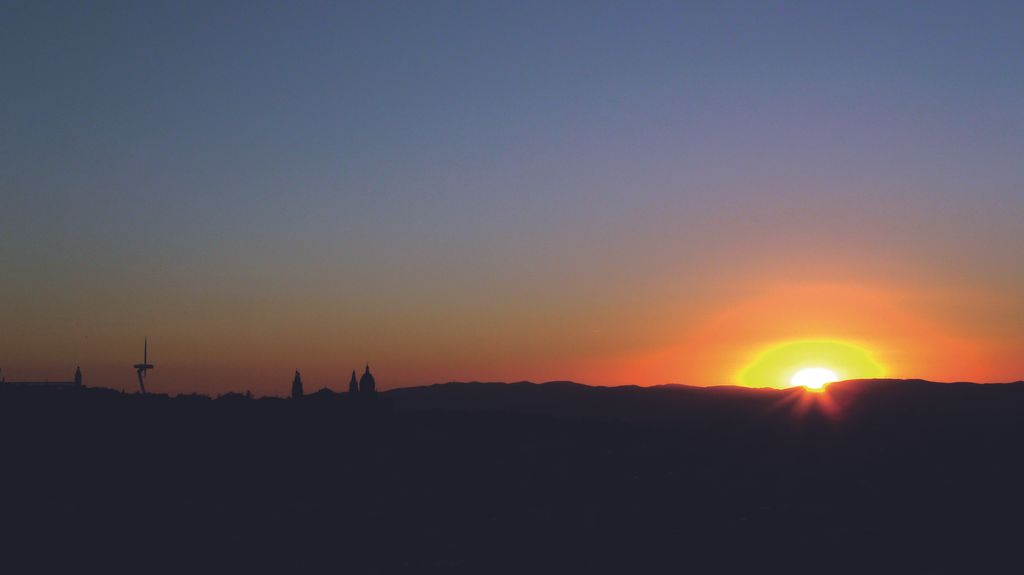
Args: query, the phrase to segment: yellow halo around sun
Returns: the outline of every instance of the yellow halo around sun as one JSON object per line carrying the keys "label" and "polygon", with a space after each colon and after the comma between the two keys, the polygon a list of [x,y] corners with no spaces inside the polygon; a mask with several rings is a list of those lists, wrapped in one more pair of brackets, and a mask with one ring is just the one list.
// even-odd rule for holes
{"label": "yellow halo around sun", "polygon": [[737,380],[740,385],[755,387],[774,387],[779,388],[803,386],[809,389],[820,389],[828,383],[849,379],[876,378],[884,375],[885,370],[866,349],[851,343],[829,340],[804,340],[783,343],[765,350],[738,373]]}

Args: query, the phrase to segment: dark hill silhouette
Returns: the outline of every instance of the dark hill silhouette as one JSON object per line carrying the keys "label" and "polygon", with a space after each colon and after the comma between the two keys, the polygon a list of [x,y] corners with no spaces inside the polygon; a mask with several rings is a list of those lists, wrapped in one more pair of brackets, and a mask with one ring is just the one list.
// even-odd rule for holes
{"label": "dark hill silhouette", "polygon": [[537,384],[456,383],[388,391],[371,396],[319,392],[296,399],[141,395],[98,389],[26,389],[0,387],[0,431],[5,442],[0,488],[4,503],[5,561],[28,558],[43,572],[65,561],[80,569],[100,564],[233,572],[244,570],[452,573],[687,572],[885,573],[1002,572],[1015,570],[1024,496],[1024,385],[941,384],[921,381],[870,380],[833,383],[828,392],[683,386],[596,388],[568,382]]}
{"label": "dark hill silhouette", "polygon": [[[706,421],[740,419],[744,421],[758,420],[780,412],[787,413],[783,406],[806,396],[815,402],[827,397],[840,411],[836,417],[849,418],[855,415],[871,416],[882,412],[917,411],[927,404],[939,410],[968,413],[972,410],[995,410],[1012,412],[1024,409],[1024,382],[1005,384],[941,383],[918,380],[874,379],[837,382],[829,385],[826,395],[799,389],[748,388],[736,386],[701,387],[673,384],[645,387],[634,386],[596,387],[565,381],[540,383],[452,382],[428,386],[396,389],[385,393],[402,410],[494,411],[592,419],[608,419],[639,422],[665,422]],[[819,410],[810,409],[810,417]]]}

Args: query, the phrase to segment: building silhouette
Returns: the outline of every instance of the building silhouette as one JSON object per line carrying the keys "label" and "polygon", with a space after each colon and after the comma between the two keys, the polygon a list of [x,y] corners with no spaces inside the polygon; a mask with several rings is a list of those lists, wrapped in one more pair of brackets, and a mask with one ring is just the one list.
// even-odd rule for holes
{"label": "building silhouette", "polygon": [[8,381],[0,374],[0,384],[20,386],[55,388],[76,388],[83,387],[83,379],[80,367],[77,366],[72,381],[50,381],[46,380],[40,381]]}
{"label": "building silhouette", "polygon": [[[376,381],[367,364],[363,375],[357,380],[355,369],[352,371],[348,387],[348,395],[352,397],[361,396],[375,396],[376,392]],[[304,397],[303,384],[300,373],[297,369],[293,379],[291,390],[291,398],[296,399]],[[312,395],[319,395],[325,392],[328,394],[333,393],[326,389]]]}
{"label": "building silhouette", "polygon": [[358,387],[360,395],[374,395],[376,392],[375,385],[375,379],[371,373],[367,363],[364,374],[360,378]]}

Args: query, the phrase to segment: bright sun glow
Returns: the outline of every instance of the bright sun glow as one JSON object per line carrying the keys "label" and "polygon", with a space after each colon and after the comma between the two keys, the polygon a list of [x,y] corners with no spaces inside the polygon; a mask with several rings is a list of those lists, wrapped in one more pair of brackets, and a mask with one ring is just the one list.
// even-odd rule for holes
{"label": "bright sun glow", "polygon": [[882,377],[886,370],[875,360],[867,349],[851,342],[820,340],[798,340],[781,343],[763,350],[737,374],[737,383],[743,386],[785,388],[804,385],[807,389],[821,389],[825,384],[842,379],[864,379]]}
{"label": "bright sun glow", "polygon": [[820,389],[827,384],[838,380],[836,373],[828,369],[817,367],[803,369],[794,374],[790,381],[791,385],[795,387],[799,386],[811,389]]}

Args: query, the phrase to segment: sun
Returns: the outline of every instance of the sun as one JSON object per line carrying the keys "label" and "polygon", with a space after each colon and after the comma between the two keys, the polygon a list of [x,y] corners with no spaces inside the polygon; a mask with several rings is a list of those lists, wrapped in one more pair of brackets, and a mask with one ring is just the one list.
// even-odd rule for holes
{"label": "sun", "polygon": [[794,387],[804,387],[810,389],[822,389],[826,384],[834,382],[839,379],[835,372],[825,368],[817,367],[811,367],[802,369],[795,373],[790,380],[790,385]]}

